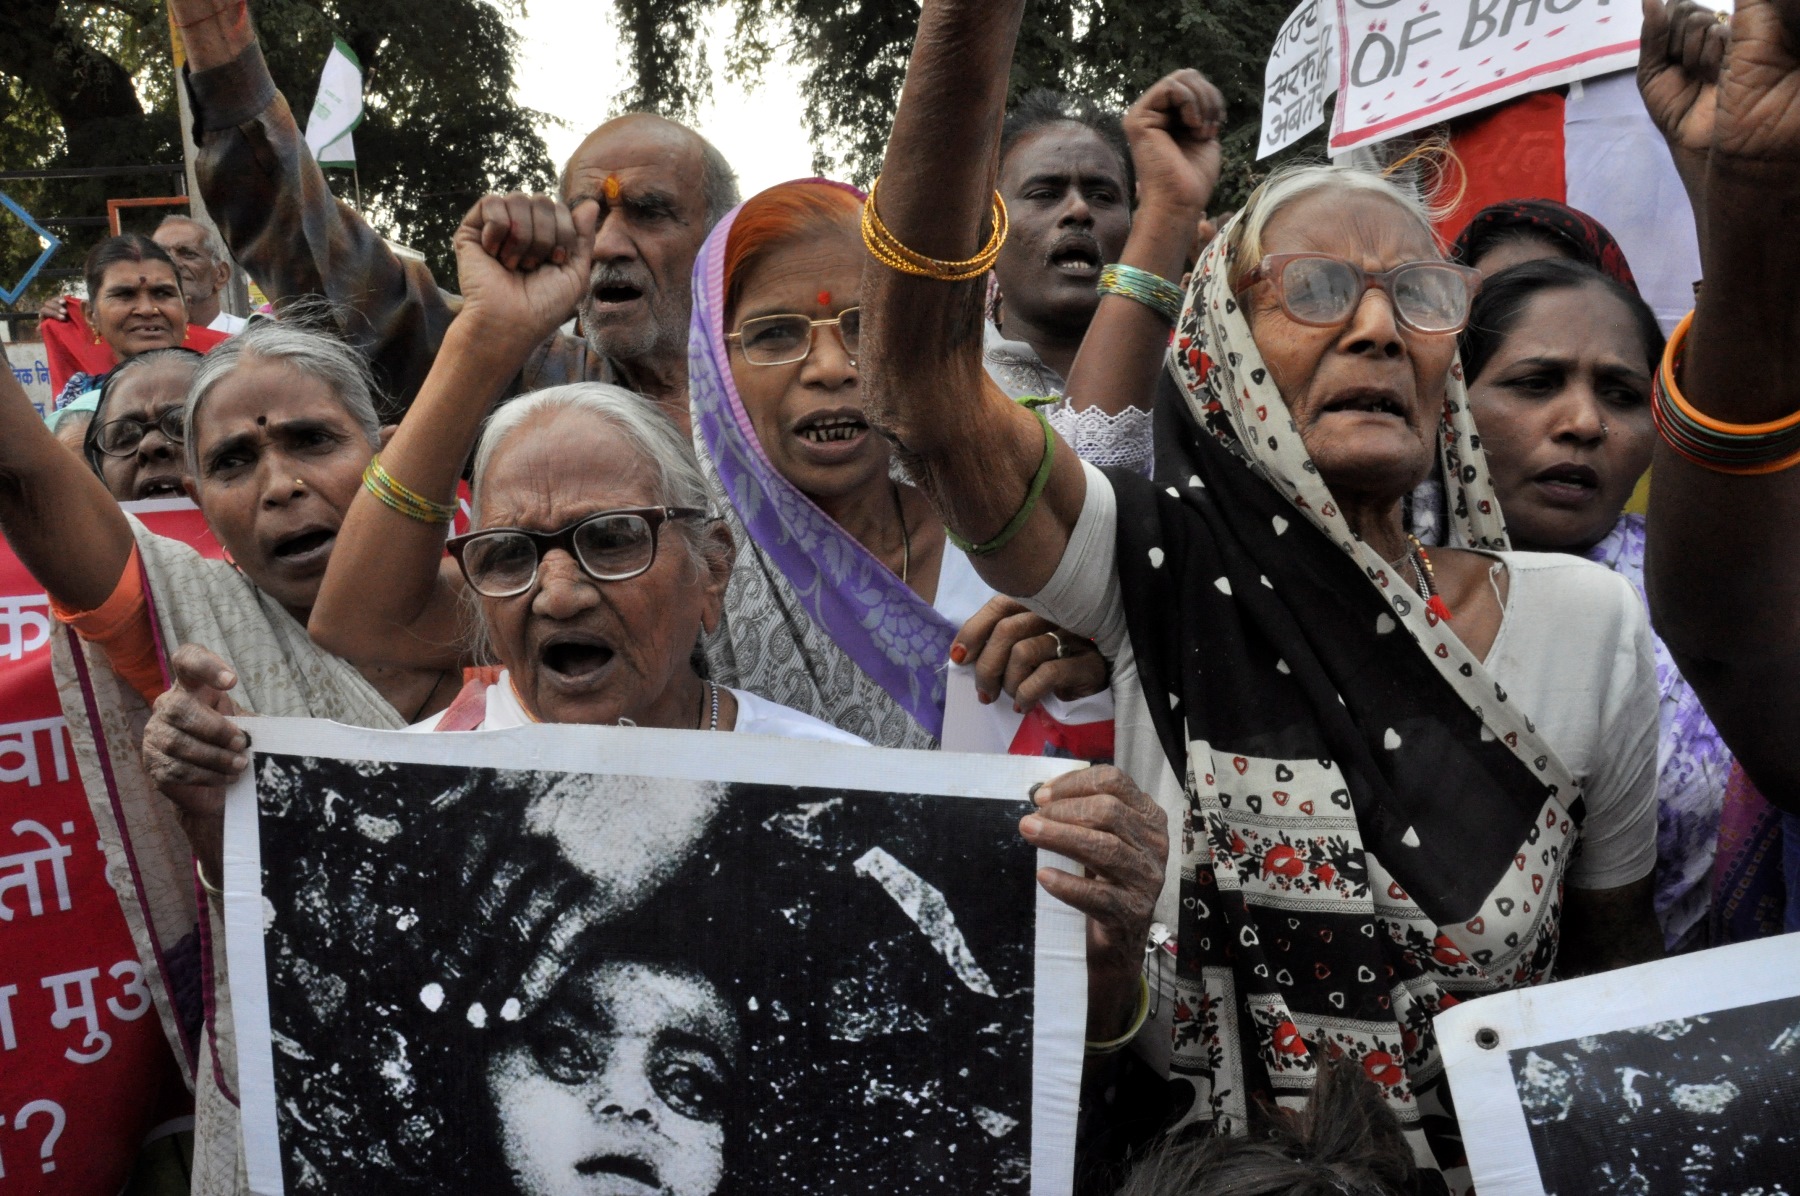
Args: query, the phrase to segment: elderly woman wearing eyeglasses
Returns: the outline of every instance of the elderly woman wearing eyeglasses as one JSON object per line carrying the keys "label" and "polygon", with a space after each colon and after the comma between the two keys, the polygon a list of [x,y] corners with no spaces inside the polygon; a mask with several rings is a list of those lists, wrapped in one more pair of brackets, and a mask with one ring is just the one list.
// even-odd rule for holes
{"label": "elderly woman wearing eyeglasses", "polygon": [[[335,650],[353,642],[396,666],[500,664],[499,677],[476,676],[431,730],[491,729],[537,722],[620,724],[862,742],[816,719],[701,676],[695,665],[698,641],[720,618],[734,548],[688,441],[673,422],[637,395],[605,384],[581,383],[541,391],[507,404],[483,424],[494,383],[570,309],[586,284],[591,228],[581,232],[568,209],[544,199],[490,197],[471,212],[456,237],[466,327],[449,338],[414,406],[370,470],[347,516],[309,628],[316,641]],[[444,541],[452,508],[425,496],[451,494],[473,444],[473,533]],[[521,260],[504,236],[537,220],[548,230],[549,261]],[[579,223],[591,226],[595,208],[583,204]]]}
{"label": "elderly woman wearing eyeglasses", "polygon": [[705,645],[712,675],[774,698],[888,747],[929,748],[943,738],[947,660],[972,663],[980,697],[993,702],[1005,691],[1020,709],[1045,700],[1053,717],[1084,721],[1111,717],[1104,696],[1074,716],[1058,702],[1105,691],[1107,671],[1093,644],[1002,598],[983,580],[917,485],[892,469],[892,448],[865,419],[860,359],[862,279],[871,261],[858,233],[862,194],[847,185],[815,179],[780,184],[751,198],[715,226],[696,260],[689,345],[689,384],[696,441],[737,542],[729,606]]}
{"label": "elderly woman wearing eyeglasses", "polygon": [[127,359],[107,375],[99,390],[92,420],[82,438],[82,454],[113,496],[121,501],[185,497],[187,478],[184,427],[186,394],[202,359],[201,354],[183,347],[156,349]]}
{"label": "elderly woman wearing eyeglasses", "polygon": [[[1469,1186],[1431,1020],[1437,1010],[1486,993],[1655,957],[1662,947],[1653,909],[1657,692],[1649,623],[1627,583],[1589,561],[1510,550],[1467,404],[1456,347],[1476,281],[1441,259],[1426,208],[1398,182],[1340,166],[1282,170],[1261,185],[1198,261],[1166,360],[1178,391],[1159,412],[1156,481],[1081,466],[1033,414],[997,393],[982,371],[979,294],[959,277],[989,237],[995,141],[1023,0],[928,0],[869,222],[873,236],[909,251],[872,275],[862,297],[869,413],[996,587],[1097,641],[1114,664],[1120,764],[1187,832],[1114,970],[1111,1003],[1126,1034],[1140,967],[1162,996],[1132,1044],[1143,1083],[1124,1075],[1109,1090],[1139,1127],[1190,1123],[1241,1133],[1259,1100],[1303,1100],[1322,1059],[1346,1055],[1383,1090],[1435,1192]],[[1437,456],[1446,468],[1456,548],[1423,550],[1405,534],[1402,504]],[[1195,111],[1194,123],[1216,135],[1223,112]]]}

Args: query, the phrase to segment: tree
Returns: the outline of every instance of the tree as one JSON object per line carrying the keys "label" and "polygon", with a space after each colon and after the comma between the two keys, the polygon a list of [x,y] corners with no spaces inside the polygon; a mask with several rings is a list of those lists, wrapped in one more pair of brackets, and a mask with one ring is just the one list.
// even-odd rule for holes
{"label": "tree", "polygon": [[[513,66],[518,42],[509,21],[523,10],[523,0],[251,0],[250,7],[271,72],[303,125],[335,33],[351,46],[364,66],[365,119],[355,133],[364,209],[382,233],[419,249],[443,278],[454,276],[449,240],[466,207],[488,189],[547,189],[555,176],[537,126],[544,117],[513,102]],[[11,170],[181,161],[167,19],[161,0],[8,0],[0,6],[0,161]],[[5,188],[30,211],[45,216],[103,216],[107,197],[170,193],[172,179],[153,176],[15,183]],[[36,256],[39,246],[9,219],[0,228],[0,280],[10,284]],[[104,227],[53,228],[67,243],[50,265],[74,270]],[[344,196],[351,190],[348,171],[332,171],[332,181]]]}
{"label": "tree", "polygon": [[[726,56],[734,75],[753,79],[778,53],[805,66],[803,89],[813,143],[828,148],[815,155],[815,168],[866,184],[879,166],[918,21],[918,0],[615,0],[636,80],[624,103],[689,118],[709,92],[700,34],[705,14],[724,4],[736,14],[736,34]],[[1020,38],[1011,78],[1014,96],[1037,86],[1087,94],[1121,109],[1163,74],[1186,65],[1200,68],[1222,89],[1228,105],[1227,164],[1216,202],[1219,208],[1237,207],[1270,164],[1255,164],[1264,68],[1274,36],[1292,6],[1282,0],[1033,0]],[[1324,140],[1315,134],[1280,157],[1319,152]]]}

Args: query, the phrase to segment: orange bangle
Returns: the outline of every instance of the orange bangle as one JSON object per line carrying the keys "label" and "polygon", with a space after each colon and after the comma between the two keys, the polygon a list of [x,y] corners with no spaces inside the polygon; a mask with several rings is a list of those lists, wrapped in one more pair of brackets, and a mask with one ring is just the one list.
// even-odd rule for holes
{"label": "orange bangle", "polygon": [[[1752,424],[1736,424],[1713,418],[1693,407],[1681,392],[1676,379],[1681,353],[1695,316],[1691,311],[1677,326],[1669,340],[1655,378],[1652,393],[1651,411],[1656,429],[1666,445],[1687,461],[1712,471],[1738,476],[1758,476],[1779,472],[1800,465],[1800,410],[1778,420]],[[1768,457],[1770,450],[1781,455]]]}

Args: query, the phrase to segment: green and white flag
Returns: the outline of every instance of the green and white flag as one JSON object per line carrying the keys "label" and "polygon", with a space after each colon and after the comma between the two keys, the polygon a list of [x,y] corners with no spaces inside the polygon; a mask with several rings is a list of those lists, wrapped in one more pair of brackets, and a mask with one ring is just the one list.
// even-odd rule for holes
{"label": "green and white flag", "polygon": [[363,119],[362,74],[360,60],[341,38],[337,40],[324,65],[316,99],[307,123],[305,141],[320,166],[355,167],[355,156],[351,133]]}

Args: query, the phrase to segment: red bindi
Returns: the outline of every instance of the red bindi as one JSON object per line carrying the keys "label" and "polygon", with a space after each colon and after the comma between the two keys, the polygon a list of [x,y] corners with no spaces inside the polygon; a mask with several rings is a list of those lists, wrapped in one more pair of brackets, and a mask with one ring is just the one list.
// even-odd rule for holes
{"label": "red bindi", "polygon": [[832,301],[832,294],[828,291],[822,291],[816,296],[819,307],[828,307]]}

